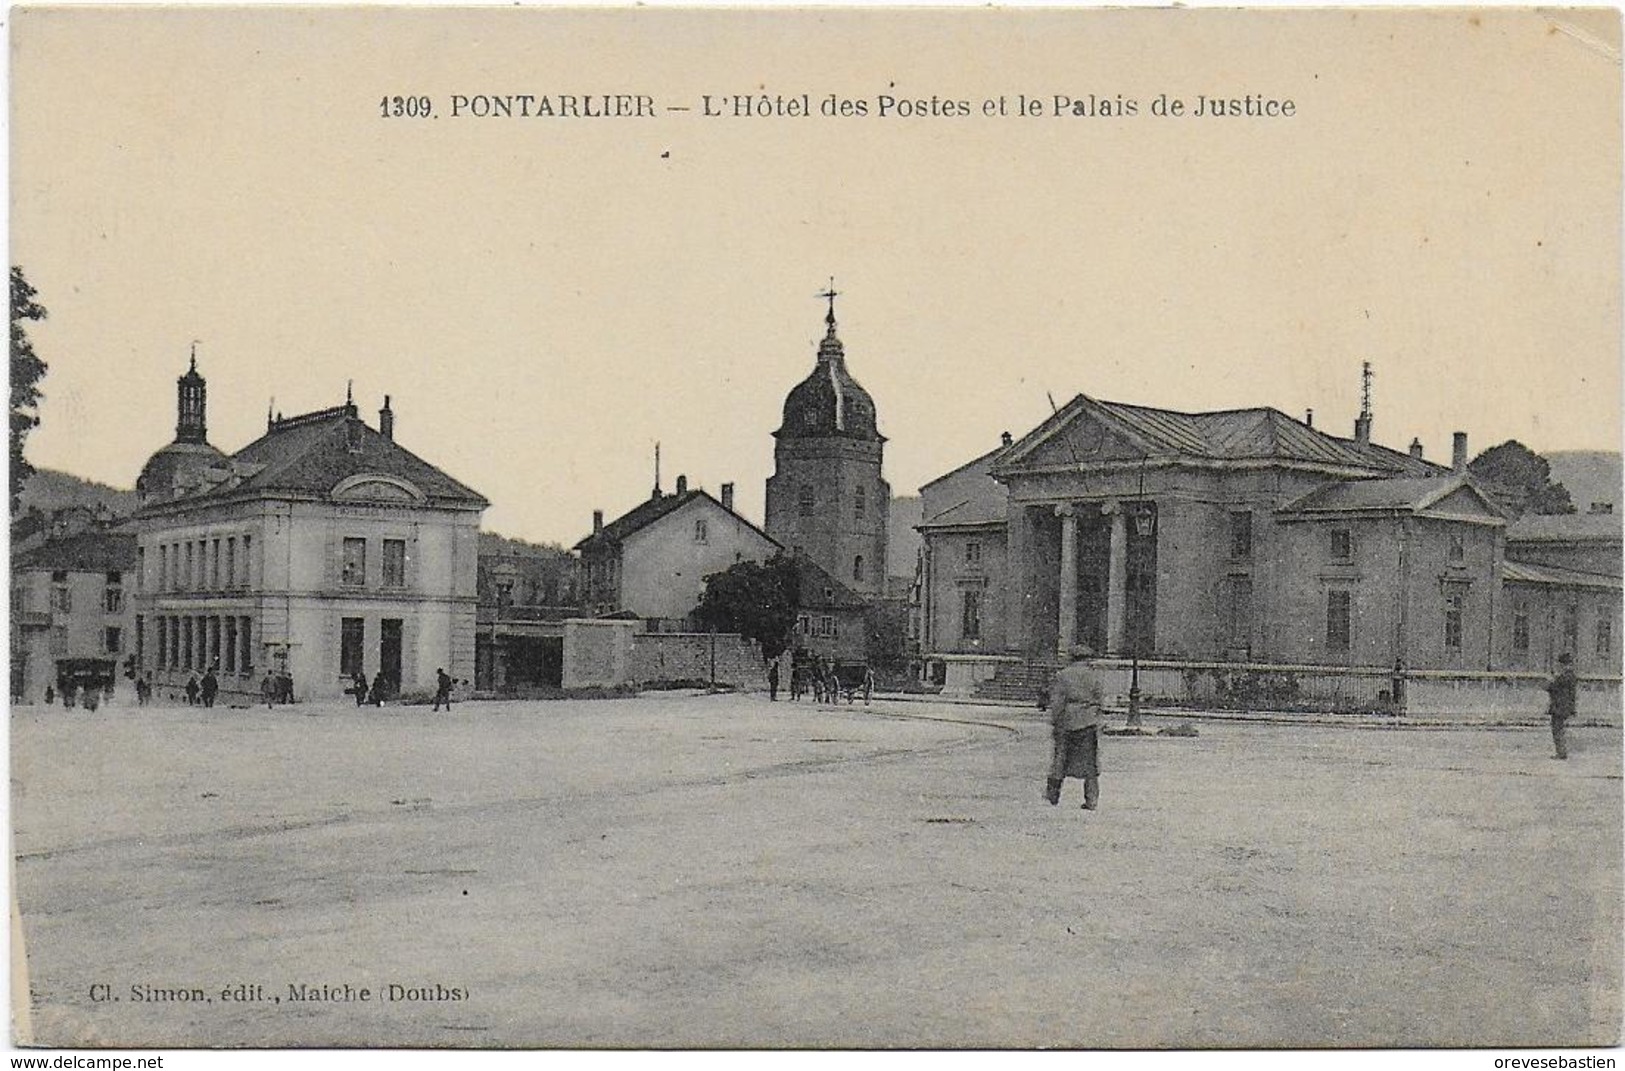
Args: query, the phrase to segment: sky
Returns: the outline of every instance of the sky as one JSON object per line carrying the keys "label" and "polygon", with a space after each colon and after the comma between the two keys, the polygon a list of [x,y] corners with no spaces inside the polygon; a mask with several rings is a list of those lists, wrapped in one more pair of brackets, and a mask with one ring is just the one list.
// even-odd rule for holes
{"label": "sky", "polygon": [[[369,421],[389,394],[399,442],[490,498],[486,529],[566,546],[649,495],[657,441],[667,491],[679,473],[711,491],[733,481],[742,513],[759,522],[784,394],[812,370],[831,276],[849,369],[875,398],[893,493],[904,494],[1037,424],[1075,394],[1189,411],[1271,405],[1347,436],[1360,403],[1360,363],[1373,363],[1374,438],[1447,460],[1452,431],[1467,431],[1473,452],[1513,437],[1538,450],[1617,449],[1620,441],[1620,49],[1618,13],[1491,11],[926,11],[194,10],[161,8],[13,11],[10,249],[51,314],[29,330],[49,368],[32,462],[123,487],[175,432],[175,384],[193,349],[209,385],[209,440],[231,453],[263,432],[269,405],[288,415],[342,403],[348,386]],[[453,114],[457,96],[646,95],[653,116],[486,118]],[[1291,117],[1157,116],[1151,107],[1163,95],[1194,107],[1198,96],[1293,101]],[[1052,115],[1055,97],[1087,98],[1133,99],[1136,115]],[[808,100],[815,115],[732,115],[734,97]],[[435,118],[381,115],[395,95],[429,97]],[[817,115],[830,96],[866,104],[865,116]],[[884,96],[926,103],[912,115],[877,114]],[[933,115],[932,101],[963,101],[971,115]],[[1044,104],[1045,115],[1017,115],[1022,97]]]}

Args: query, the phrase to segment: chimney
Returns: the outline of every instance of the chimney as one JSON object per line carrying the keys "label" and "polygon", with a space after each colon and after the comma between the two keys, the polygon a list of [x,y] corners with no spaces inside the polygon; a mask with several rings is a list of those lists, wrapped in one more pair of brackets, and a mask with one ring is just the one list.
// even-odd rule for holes
{"label": "chimney", "polygon": [[1409,456],[1414,459],[1423,460],[1423,445],[1419,438],[1413,438],[1409,448]]}
{"label": "chimney", "polygon": [[1306,410],[1305,422],[1306,426],[1312,428],[1313,426],[1314,412],[1312,408]]}
{"label": "chimney", "polygon": [[602,509],[597,509],[593,511],[593,533],[596,534],[602,531],[604,522],[604,515]]}
{"label": "chimney", "polygon": [[1455,473],[1463,473],[1467,471],[1468,444],[1466,433],[1458,431],[1453,434],[1452,468]]}
{"label": "chimney", "polygon": [[688,490],[688,483],[686,474],[681,474],[677,477],[676,488],[676,494],[680,496],[686,494]]}
{"label": "chimney", "polygon": [[734,510],[734,484],[731,482],[726,482],[721,485],[721,503],[723,508],[731,512]]}
{"label": "chimney", "polygon": [[394,415],[390,403],[390,396],[386,395],[384,399],[384,404],[379,413],[379,431],[386,440],[393,440],[394,422]]}
{"label": "chimney", "polygon": [[1354,438],[1360,446],[1370,446],[1371,418],[1370,413],[1362,413],[1356,417],[1354,429]]}
{"label": "chimney", "polygon": [[1005,447],[1012,445],[1013,439],[1012,434],[1007,430],[1001,433],[1001,444]]}

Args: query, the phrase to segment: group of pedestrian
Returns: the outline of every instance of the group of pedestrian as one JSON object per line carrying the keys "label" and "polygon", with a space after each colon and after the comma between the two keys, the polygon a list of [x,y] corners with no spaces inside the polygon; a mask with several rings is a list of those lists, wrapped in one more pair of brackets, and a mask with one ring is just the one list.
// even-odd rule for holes
{"label": "group of pedestrian", "polygon": [[215,666],[211,665],[200,678],[195,674],[190,675],[184,687],[187,705],[201,705],[207,708],[212,708],[219,693],[219,680]]}
{"label": "group of pedestrian", "polygon": [[277,704],[291,704],[294,700],[294,682],[291,674],[285,671],[276,672],[268,668],[260,684],[261,695],[269,709]]}

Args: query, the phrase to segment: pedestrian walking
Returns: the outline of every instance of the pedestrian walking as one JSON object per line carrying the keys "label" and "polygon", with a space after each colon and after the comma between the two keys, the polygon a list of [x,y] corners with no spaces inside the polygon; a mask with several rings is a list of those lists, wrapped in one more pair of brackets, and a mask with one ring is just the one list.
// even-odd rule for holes
{"label": "pedestrian walking", "polygon": [[381,708],[384,704],[387,680],[382,670],[375,675],[369,699],[370,704]]}
{"label": "pedestrian walking", "polygon": [[358,708],[365,705],[368,693],[368,685],[363,672],[359,669],[352,675],[352,685],[349,691],[354,697]]}
{"label": "pedestrian walking", "polygon": [[444,672],[443,668],[437,668],[437,688],[433,708],[434,712],[438,712],[443,701],[448,714],[451,709],[451,699],[452,679]]}
{"label": "pedestrian walking", "polygon": [[1563,652],[1558,658],[1559,670],[1547,686],[1552,736],[1556,759],[1564,760],[1568,759],[1566,728],[1568,721],[1575,716],[1577,703],[1577,676],[1572,665],[1572,655]]}
{"label": "pedestrian walking", "polygon": [[779,684],[779,665],[777,660],[773,660],[769,665],[767,677],[770,695],[770,701],[776,701]]}
{"label": "pedestrian walking", "polygon": [[273,706],[277,698],[278,689],[276,681],[271,670],[267,669],[261,684],[261,692],[268,709]]}
{"label": "pedestrian walking", "polygon": [[864,702],[866,706],[870,705],[874,690],[875,684],[875,675],[871,666],[865,665],[863,676],[863,694]]}
{"label": "pedestrian walking", "polygon": [[205,708],[212,708],[219,690],[219,681],[212,667],[203,676],[200,689],[202,701]]}
{"label": "pedestrian walking", "polygon": [[1093,657],[1091,648],[1080,644],[1071,650],[1072,663],[1058,673],[1052,685],[1049,708],[1052,722],[1052,760],[1046,787],[1046,798],[1051,805],[1058,805],[1064,778],[1077,777],[1084,781],[1084,810],[1097,809],[1099,796],[1099,731],[1103,721],[1103,690],[1098,677],[1088,660]]}
{"label": "pedestrian walking", "polygon": [[44,692],[44,701],[46,705],[53,705],[55,697],[55,692],[52,686],[48,684]]}
{"label": "pedestrian walking", "polygon": [[189,676],[188,680],[185,686],[185,692],[189,706],[198,704],[200,689],[200,684],[196,675],[194,674]]}

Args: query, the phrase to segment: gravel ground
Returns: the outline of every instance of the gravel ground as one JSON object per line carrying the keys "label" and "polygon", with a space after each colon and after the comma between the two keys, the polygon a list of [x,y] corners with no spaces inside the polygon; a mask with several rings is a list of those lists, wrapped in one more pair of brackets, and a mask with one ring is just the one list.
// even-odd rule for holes
{"label": "gravel ground", "polygon": [[1203,721],[1198,738],[1108,738],[1101,811],[1082,812],[1077,781],[1054,809],[1041,800],[1049,736],[1036,711],[904,703],[825,708],[737,696],[665,695],[615,701],[460,704],[450,716],[419,708],[14,710],[12,724],[14,879],[31,992],[26,1028],[44,1045],[1070,1047],[1569,1046],[1617,1044],[1621,1019],[1621,741],[1618,729],[1579,730],[1569,763],[1554,761],[1542,730],[1386,731]]}

